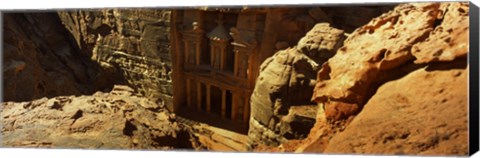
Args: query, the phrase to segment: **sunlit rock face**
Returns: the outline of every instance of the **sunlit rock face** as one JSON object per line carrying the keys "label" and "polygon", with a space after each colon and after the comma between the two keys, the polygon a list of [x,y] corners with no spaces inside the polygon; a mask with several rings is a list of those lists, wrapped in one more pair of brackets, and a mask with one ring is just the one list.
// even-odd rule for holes
{"label": "sunlit rock face", "polygon": [[339,49],[336,54],[323,65],[317,76],[317,82],[312,99],[323,109],[317,116],[317,121],[306,141],[295,150],[299,152],[356,153],[378,154],[467,155],[468,147],[464,144],[468,141],[467,118],[467,79],[468,65],[466,57],[468,50],[468,3],[413,3],[398,5],[394,10],[375,18],[367,24],[356,30],[345,40],[344,46]]}
{"label": "sunlit rock face", "polygon": [[134,90],[127,86],[116,85],[111,92],[97,92],[92,95],[72,96],[62,96],[51,98],[43,98],[27,102],[5,102],[1,104],[2,108],[0,112],[2,127],[2,136],[1,145],[5,147],[26,147],[59,148],[104,149],[154,149],[158,150],[175,149],[194,149],[194,141],[185,125],[177,122],[175,114],[169,112],[164,105],[153,101],[141,96],[134,95]]}

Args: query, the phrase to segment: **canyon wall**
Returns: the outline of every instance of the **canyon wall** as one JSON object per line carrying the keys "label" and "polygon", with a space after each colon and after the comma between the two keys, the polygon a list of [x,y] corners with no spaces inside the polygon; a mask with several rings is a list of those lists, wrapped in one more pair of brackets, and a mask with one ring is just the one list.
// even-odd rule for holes
{"label": "canyon wall", "polygon": [[171,73],[172,60],[170,50],[170,11],[158,9],[104,9],[100,10],[64,11],[57,12],[61,20],[65,26],[73,36],[83,53],[88,55],[101,66],[103,70],[109,74],[111,78],[122,78],[139,93],[147,97],[152,98],[167,105],[169,109],[173,109],[172,104],[173,92]]}
{"label": "canyon wall", "polygon": [[[249,63],[250,86],[235,88],[252,91],[250,103],[249,129],[248,137],[182,118],[172,113],[174,98],[186,102],[187,92],[178,93],[176,86],[183,87],[184,67],[181,58],[183,37],[171,30],[189,29],[194,21],[199,21],[202,27],[210,31],[217,26],[213,22],[221,11],[197,8],[178,12],[160,9],[112,9],[69,11],[40,14],[4,13],[3,76],[3,101],[1,109],[3,145],[21,147],[63,147],[141,149],[169,149],[180,148],[231,151],[251,151],[245,144],[255,145],[253,151],[261,151],[374,154],[468,155],[468,108],[467,93],[468,61],[468,3],[449,3],[415,3],[376,7],[365,6],[355,7],[326,6],[303,9],[278,8],[272,9],[250,8],[243,11],[228,10],[224,13],[238,15],[238,19],[229,19],[228,26],[236,26],[232,33],[250,33],[255,34],[237,34],[232,41],[242,44],[259,44],[253,62]],[[207,72],[210,83],[224,82]],[[118,83],[130,85],[134,89],[123,86],[112,86]],[[252,32],[248,26],[254,24],[257,28]],[[98,90],[109,91],[93,93]]]}
{"label": "canyon wall", "polygon": [[81,54],[76,44],[71,42],[71,36],[61,24],[61,22],[55,13],[44,13],[40,14],[32,13],[8,13],[4,13],[2,55],[3,65],[3,91],[2,101],[26,101],[43,97],[50,97],[62,95],[71,95],[90,94],[98,90],[102,90],[111,88],[112,84],[105,80],[103,73],[97,63],[93,62],[86,56]]}

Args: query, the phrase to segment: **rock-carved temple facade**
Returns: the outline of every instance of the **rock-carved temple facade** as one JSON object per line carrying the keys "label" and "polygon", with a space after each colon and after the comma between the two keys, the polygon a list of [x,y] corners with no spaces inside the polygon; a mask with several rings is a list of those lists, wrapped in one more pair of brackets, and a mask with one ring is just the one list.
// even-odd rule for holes
{"label": "rock-carved temple facade", "polygon": [[[217,115],[223,118],[245,123],[248,123],[250,108],[249,103],[261,63],[276,51],[275,44],[282,43],[287,46],[294,44],[308,29],[308,22],[295,19],[288,21],[288,14],[296,14],[292,10],[278,9],[215,9],[207,8],[205,9],[198,9],[176,10],[172,11],[172,47],[174,94],[174,111],[185,106]],[[283,25],[296,25],[293,27],[279,27]]]}

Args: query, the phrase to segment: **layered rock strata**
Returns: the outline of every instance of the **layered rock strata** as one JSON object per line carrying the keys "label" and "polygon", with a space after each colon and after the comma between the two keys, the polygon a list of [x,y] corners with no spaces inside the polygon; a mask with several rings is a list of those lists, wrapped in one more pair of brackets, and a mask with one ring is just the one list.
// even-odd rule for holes
{"label": "layered rock strata", "polygon": [[147,97],[158,100],[165,103],[171,110],[173,93],[171,73],[172,59],[170,52],[170,11],[157,9],[105,9],[102,10],[62,11],[58,13],[65,26],[73,35],[77,43],[85,54],[89,54],[93,60],[100,64],[105,71],[110,73],[113,78],[123,78],[139,93]]}

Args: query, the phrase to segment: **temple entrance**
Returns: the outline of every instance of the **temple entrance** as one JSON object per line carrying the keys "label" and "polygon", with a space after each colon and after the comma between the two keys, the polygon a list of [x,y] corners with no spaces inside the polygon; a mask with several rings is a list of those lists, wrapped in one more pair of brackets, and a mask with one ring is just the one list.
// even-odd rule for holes
{"label": "temple entrance", "polygon": [[222,110],[222,99],[223,101],[222,95],[222,91],[218,88],[214,86],[212,86],[211,92],[211,96],[210,96],[212,104],[212,112],[217,115],[220,116],[221,116]]}

